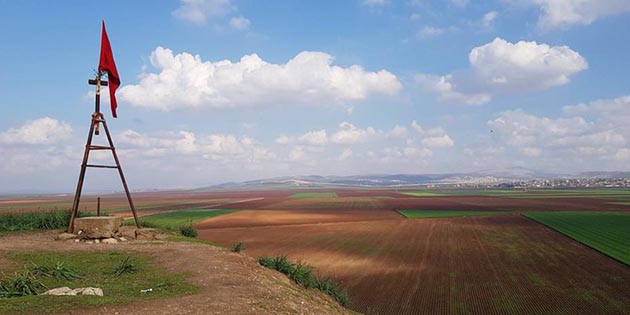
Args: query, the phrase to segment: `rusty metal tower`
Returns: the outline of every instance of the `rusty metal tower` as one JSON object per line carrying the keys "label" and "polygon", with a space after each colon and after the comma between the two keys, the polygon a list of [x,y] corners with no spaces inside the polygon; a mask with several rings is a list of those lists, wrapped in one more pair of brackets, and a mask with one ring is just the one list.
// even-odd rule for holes
{"label": "rusty metal tower", "polygon": [[[69,233],[74,233],[74,221],[78,214],[81,195],[87,168],[94,168],[117,169],[124,188],[129,205],[134,218],[136,227],[140,228],[138,218],[127,183],[124,176],[108,127],[103,114],[100,111],[100,92],[101,86],[108,86],[108,81],[102,81],[102,76],[107,73],[98,71],[95,78],[88,80],[88,84],[96,86],[95,103],[95,110],[91,118],[91,122],[88,135],[76,190],[73,203],[70,221],[68,228]],[[88,164],[89,159],[89,155],[92,150],[107,150],[111,151],[115,162],[115,166],[107,165]],[[92,145],[93,134],[99,136],[99,125],[102,124],[109,146]]]}

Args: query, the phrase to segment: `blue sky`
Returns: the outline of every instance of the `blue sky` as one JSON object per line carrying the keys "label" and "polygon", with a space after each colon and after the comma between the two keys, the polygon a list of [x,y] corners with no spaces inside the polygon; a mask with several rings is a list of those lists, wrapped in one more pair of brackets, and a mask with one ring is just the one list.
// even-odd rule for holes
{"label": "blue sky", "polygon": [[[118,119],[107,118],[131,186],[138,189],[184,187],[277,176],[307,174],[338,175],[385,173],[419,173],[462,172],[518,166],[547,171],[574,172],[597,170],[627,170],[630,159],[630,93],[629,89],[630,3],[624,0],[432,1],[247,1],[229,0],[111,1],[106,4],[81,1],[0,1],[0,175],[0,192],[31,190],[71,191],[75,183],[94,98],[87,83],[98,63],[101,18],[105,18],[120,76]],[[97,171],[87,174],[92,186],[118,190],[116,178]],[[93,155],[93,159],[107,164],[108,155]]]}

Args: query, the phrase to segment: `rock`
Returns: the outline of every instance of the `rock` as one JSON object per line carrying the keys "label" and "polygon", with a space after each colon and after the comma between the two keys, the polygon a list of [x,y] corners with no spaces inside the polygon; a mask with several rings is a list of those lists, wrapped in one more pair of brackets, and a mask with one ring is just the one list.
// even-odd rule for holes
{"label": "rock", "polygon": [[68,287],[61,287],[57,288],[51,289],[42,294],[44,295],[65,296],[90,295],[93,296],[103,296],[103,290],[100,288],[90,287],[71,289]]}
{"label": "rock", "polygon": [[103,239],[101,242],[104,244],[117,244],[118,242],[119,241],[114,238],[106,238],[108,239]]}
{"label": "rock", "polygon": [[153,240],[157,239],[159,234],[160,234],[158,230],[153,228],[143,228],[139,229],[135,229],[135,238],[138,239],[149,240]]}
{"label": "rock", "polygon": [[119,239],[121,242],[125,242],[128,240],[124,237],[120,237]]}
{"label": "rock", "polygon": [[55,240],[65,241],[75,239],[77,236],[75,234],[69,233],[62,233],[55,236]]}
{"label": "rock", "polygon": [[118,232],[120,227],[123,223],[124,219],[121,217],[85,217],[81,218],[77,218],[74,224],[74,228],[78,235],[81,235],[82,238],[96,239],[101,238],[110,238],[115,236]]}
{"label": "rock", "polygon": [[84,288],[79,288],[72,290],[76,292],[76,295],[86,295],[99,296],[103,296],[103,292],[101,288],[88,287]]}
{"label": "rock", "polygon": [[68,287],[61,287],[57,288],[54,288],[49,290],[42,294],[45,295],[61,296],[66,295],[75,295],[77,294],[73,290]]}
{"label": "rock", "polygon": [[100,242],[100,240],[99,239],[95,239],[94,242],[94,243],[99,244]]}

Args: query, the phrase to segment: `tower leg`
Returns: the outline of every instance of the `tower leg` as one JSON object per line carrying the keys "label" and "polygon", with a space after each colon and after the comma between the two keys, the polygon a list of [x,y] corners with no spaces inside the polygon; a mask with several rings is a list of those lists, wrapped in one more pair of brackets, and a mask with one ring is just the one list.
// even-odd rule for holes
{"label": "tower leg", "polygon": [[95,123],[97,118],[95,113],[92,118],[86,145],[84,153],[83,161],[82,163],[74,199],[71,214],[70,222],[68,227],[67,232],[72,233],[74,232],[74,221],[78,213],[78,211],[82,189],[86,171],[93,134],[94,133]]}
{"label": "tower leg", "polygon": [[106,123],[104,119],[101,120],[107,137],[110,148],[111,146],[111,151],[113,156],[124,188],[134,219],[137,228],[141,228],[139,222],[135,207],[132,200],[122,169],[109,131]]}

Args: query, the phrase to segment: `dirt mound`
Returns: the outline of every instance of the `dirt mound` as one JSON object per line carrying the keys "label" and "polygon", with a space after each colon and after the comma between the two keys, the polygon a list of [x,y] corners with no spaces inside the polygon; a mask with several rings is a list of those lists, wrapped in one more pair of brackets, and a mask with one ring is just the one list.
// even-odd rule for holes
{"label": "dirt mound", "polygon": [[136,302],[131,304],[119,306],[109,305],[105,307],[85,310],[73,310],[67,314],[196,314],[357,314],[340,306],[328,297],[315,290],[305,290],[292,282],[282,274],[262,267],[251,257],[245,255],[232,253],[227,250],[201,244],[170,242],[157,243],[139,242],[128,242],[121,244],[90,244],[53,241],[55,232],[45,233],[23,233],[0,236],[0,269],[7,267],[8,260],[4,259],[9,252],[64,251],[111,251],[136,252],[150,255],[155,258],[155,263],[169,271],[190,273],[189,281],[200,288],[199,293],[184,297]]}

